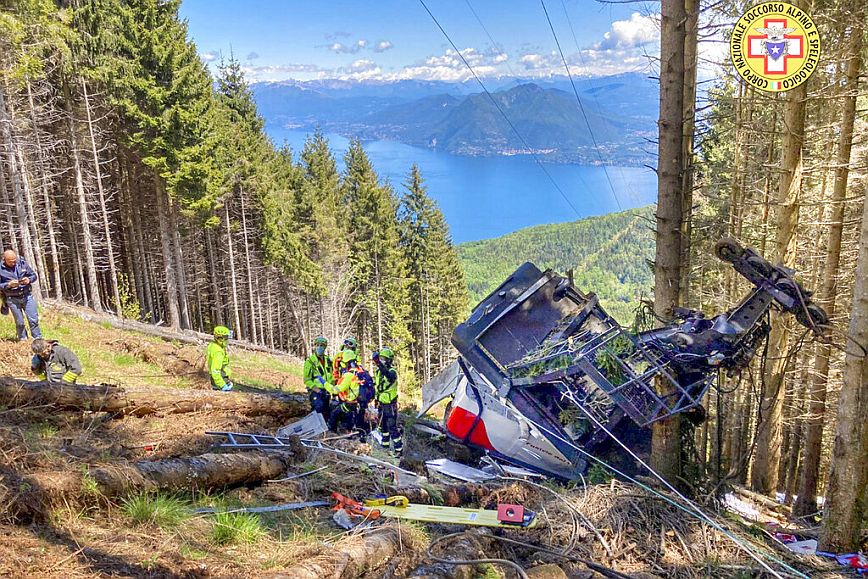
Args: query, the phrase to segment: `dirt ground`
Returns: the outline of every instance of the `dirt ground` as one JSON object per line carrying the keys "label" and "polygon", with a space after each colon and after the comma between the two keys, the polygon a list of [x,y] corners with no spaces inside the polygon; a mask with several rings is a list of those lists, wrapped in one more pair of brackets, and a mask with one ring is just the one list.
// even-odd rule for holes
{"label": "dirt ground", "polygon": [[[106,498],[84,484],[76,494],[58,494],[35,518],[14,518],[14,502],[28,495],[17,477],[39,472],[87,473],[89,468],[126,462],[188,456],[215,450],[215,440],[203,433],[208,430],[271,433],[282,424],[268,416],[252,418],[214,411],[121,418],[94,412],[58,412],[48,407],[0,408],[0,577],[292,577],[298,563],[320,562],[338,577],[357,576],[351,565],[334,563],[336,551],[364,540],[364,534],[347,534],[333,522],[329,507],[248,515],[226,520],[211,514],[195,514],[196,507],[235,508],[327,499],[335,491],[357,499],[397,492],[388,473],[326,453],[310,453],[290,466],[288,476],[326,468],[297,479],[205,493],[185,492]],[[533,530],[472,531],[434,549],[434,555],[508,559],[529,569],[556,562],[568,577],[604,577],[574,558],[604,565],[634,577],[759,577],[758,566],[723,535],[637,487],[613,480],[589,486],[532,485],[513,481],[474,487],[433,480],[414,492],[414,501],[491,508],[503,502],[520,504],[538,513],[540,524]],[[46,333],[79,351],[86,368],[82,381],[173,388],[208,388],[207,377],[202,369],[202,349],[117,330],[48,311],[43,316]],[[362,577],[405,577],[417,572],[430,577],[515,577],[499,563],[460,567],[433,564],[425,551],[431,540],[467,529],[455,526],[403,522],[397,525],[398,544],[389,557],[368,567]],[[299,361],[240,351],[232,354],[239,383],[263,388],[302,390]],[[460,445],[418,433],[406,415],[406,450],[400,466],[424,473],[424,460],[446,456],[473,465],[480,455]],[[8,341],[0,343],[0,375],[25,377],[29,372],[29,345]],[[719,522],[753,547],[781,558],[787,554],[771,545],[760,529],[751,529],[740,522],[717,515]],[[391,460],[384,450],[346,439],[331,442],[346,451]],[[814,576],[836,576],[838,569],[815,560],[803,561],[786,559]],[[539,551],[538,545],[572,553],[573,561]],[[0,320],[0,336],[9,334],[8,320]],[[503,538],[533,543],[537,548],[504,542]]]}

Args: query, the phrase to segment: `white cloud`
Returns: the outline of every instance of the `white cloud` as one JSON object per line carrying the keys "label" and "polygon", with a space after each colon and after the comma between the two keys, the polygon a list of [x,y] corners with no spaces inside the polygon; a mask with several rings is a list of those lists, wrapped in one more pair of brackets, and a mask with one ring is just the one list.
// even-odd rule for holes
{"label": "white cloud", "polygon": [[504,53],[497,53],[499,54],[495,54],[492,58],[492,62],[496,64],[498,64],[506,62],[509,58],[508,54]]}
{"label": "white cloud", "polygon": [[200,57],[204,62],[209,63],[216,60],[219,56],[219,53],[214,51],[209,51],[200,53]]}
{"label": "white cloud", "polygon": [[373,61],[366,59],[360,59],[355,61],[351,64],[349,68],[354,71],[368,71],[378,67]]}
{"label": "white cloud", "polygon": [[297,77],[299,72],[308,75],[325,72],[326,70],[316,65],[296,63],[290,63],[292,64],[260,66],[243,66],[242,69],[246,79],[252,82],[284,80]]}
{"label": "white cloud", "polygon": [[546,66],[550,66],[545,56],[537,53],[523,54],[519,59],[519,63],[523,65],[525,69],[530,70],[542,68]]}
{"label": "white cloud", "polygon": [[643,46],[659,40],[660,33],[657,15],[644,16],[637,12],[633,12],[628,20],[613,21],[610,31],[605,32],[603,41],[596,44],[593,48],[600,49],[631,48]]}
{"label": "white cloud", "polygon": [[328,44],[328,49],[333,52],[340,54],[354,54],[359,52],[359,51],[367,46],[367,40],[361,39],[351,44],[345,44],[341,42],[335,42],[329,45]]}
{"label": "white cloud", "polygon": [[249,53],[246,57],[246,60],[251,61],[259,58],[260,55],[256,52],[254,51]]}
{"label": "white cloud", "polygon": [[381,53],[394,47],[391,41],[385,40],[381,40],[376,43],[372,49],[374,52]]}

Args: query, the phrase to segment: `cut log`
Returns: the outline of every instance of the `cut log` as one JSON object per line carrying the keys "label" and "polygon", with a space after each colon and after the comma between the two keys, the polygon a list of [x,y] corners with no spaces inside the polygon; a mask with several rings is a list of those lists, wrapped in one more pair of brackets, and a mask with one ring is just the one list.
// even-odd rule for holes
{"label": "cut log", "polygon": [[65,501],[102,497],[111,498],[135,492],[173,491],[178,490],[201,491],[258,483],[281,476],[292,463],[302,461],[306,450],[299,445],[296,449],[277,452],[211,453],[190,457],[99,466],[80,471],[40,471],[24,475],[0,468],[0,496],[17,508],[11,517],[20,520],[39,518],[53,505]]}
{"label": "cut log", "polygon": [[360,577],[364,574],[370,573],[383,566],[399,552],[399,530],[392,526],[379,528],[356,538],[347,537],[329,550],[327,555],[321,558],[310,560],[285,570],[267,575],[268,579],[318,579],[322,577],[332,577],[346,579]]}
{"label": "cut log", "polygon": [[[117,329],[128,331],[134,331],[158,337],[168,341],[175,341],[188,344],[202,345],[212,340],[212,335],[191,330],[174,329],[122,318],[105,313],[99,314],[93,311],[56,300],[45,299],[40,303],[44,307],[49,307],[60,312],[77,316],[82,320],[109,325]],[[288,352],[275,349],[241,340],[229,340],[229,345],[233,347],[253,351],[261,352],[293,359]]]}
{"label": "cut log", "polygon": [[296,393],[260,393],[144,387],[129,387],[49,384],[45,382],[34,382],[8,378],[0,378],[0,405],[11,407],[50,405],[63,410],[81,410],[106,412],[123,415],[142,416],[152,414],[173,414],[207,410],[220,410],[250,416],[268,415],[285,418],[304,415],[311,411],[307,395]]}
{"label": "cut log", "polygon": [[779,503],[772,499],[739,486],[733,486],[733,492],[776,513],[785,513],[789,511],[788,507]]}

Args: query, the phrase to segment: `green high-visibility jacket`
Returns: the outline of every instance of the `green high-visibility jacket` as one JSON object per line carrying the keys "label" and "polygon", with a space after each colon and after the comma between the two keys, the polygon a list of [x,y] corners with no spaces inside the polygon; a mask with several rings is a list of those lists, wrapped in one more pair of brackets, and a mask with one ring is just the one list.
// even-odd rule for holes
{"label": "green high-visibility jacket", "polygon": [[212,386],[221,387],[231,381],[231,375],[230,360],[225,346],[218,343],[217,341],[213,341],[208,346],[206,352],[206,364],[210,377]]}
{"label": "green high-visibility jacket", "polygon": [[[316,390],[321,388],[330,394],[335,394],[335,381],[332,375],[332,362],[328,355],[324,355],[322,359],[314,353],[305,360],[303,370],[303,381],[308,390]],[[319,381],[320,376],[324,380],[324,384]]]}
{"label": "green high-visibility jacket", "polygon": [[398,396],[398,378],[397,371],[393,368],[387,368],[382,364],[378,364],[374,374],[374,382],[376,394],[376,400],[381,403],[387,404],[396,400]]}

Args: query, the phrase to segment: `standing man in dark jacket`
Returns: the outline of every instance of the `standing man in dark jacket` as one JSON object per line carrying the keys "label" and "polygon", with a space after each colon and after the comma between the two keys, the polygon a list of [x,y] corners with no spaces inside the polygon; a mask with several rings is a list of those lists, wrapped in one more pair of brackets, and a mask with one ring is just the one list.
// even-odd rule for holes
{"label": "standing man in dark jacket", "polygon": [[12,250],[8,249],[3,254],[3,259],[0,265],[0,290],[10,311],[14,317],[18,340],[23,341],[28,339],[27,329],[25,325],[25,316],[29,325],[31,338],[36,339],[41,338],[36,301],[32,294],[32,285],[37,279],[37,275],[29,265]]}

